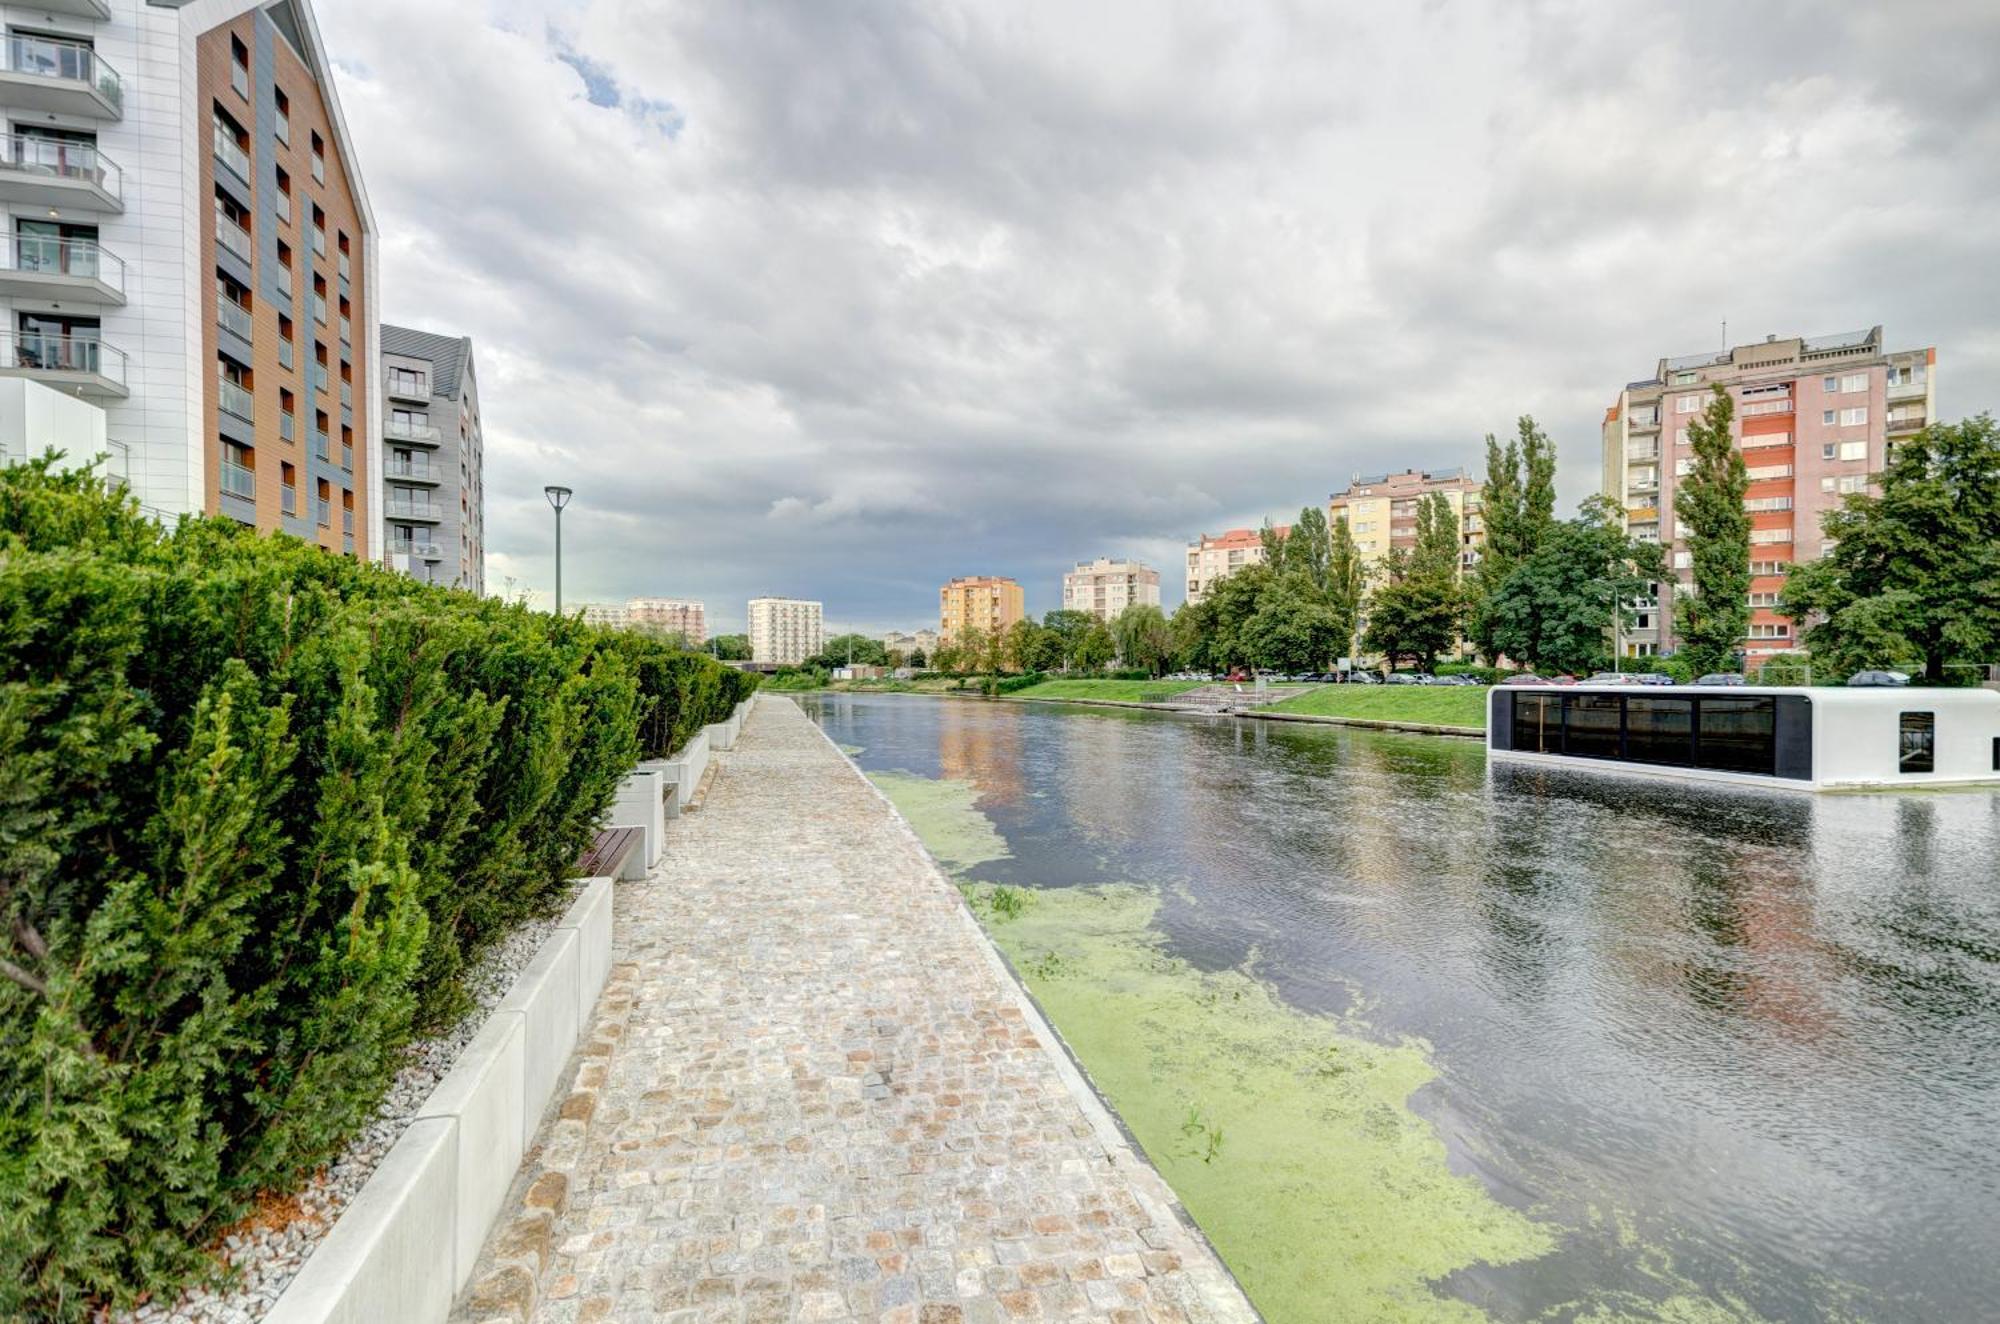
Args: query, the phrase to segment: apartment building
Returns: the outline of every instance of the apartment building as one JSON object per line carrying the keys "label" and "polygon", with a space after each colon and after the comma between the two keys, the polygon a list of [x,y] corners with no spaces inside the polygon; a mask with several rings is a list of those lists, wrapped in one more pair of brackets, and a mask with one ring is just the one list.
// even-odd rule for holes
{"label": "apartment building", "polygon": [[621,603],[601,603],[587,602],[580,605],[581,618],[586,625],[602,628],[623,629],[629,624],[628,607]]}
{"label": "apartment building", "polygon": [[[0,248],[0,378],[26,383],[0,393],[0,431],[70,448],[106,450],[144,507],[164,517],[202,511],[296,534],[331,550],[365,556],[381,544],[378,478],[375,228],[312,11],[306,0],[45,0],[5,6],[8,30],[0,65],[0,109],[6,120],[0,187],[8,234]],[[48,395],[63,395],[95,412],[49,405]]]}
{"label": "apartment building", "polygon": [[1006,577],[957,577],[940,589],[940,638],[954,640],[970,629],[989,634],[1004,629],[1025,617],[1024,591],[1018,582]]}
{"label": "apartment building", "polygon": [[483,594],[483,435],[471,339],[384,324],[380,332],[386,415],[383,419],[384,563],[420,579]]}
{"label": "apartment building", "polygon": [[658,597],[637,597],[626,603],[626,624],[632,628],[640,628],[665,636],[679,635],[690,648],[699,648],[707,642],[705,606],[701,601]]}
{"label": "apartment building", "polygon": [[1462,468],[1428,471],[1411,469],[1399,472],[1354,476],[1346,490],[1329,496],[1328,521],[1346,521],[1365,571],[1378,567],[1395,551],[1411,551],[1416,545],[1418,506],[1435,493],[1444,497],[1458,526],[1461,572],[1477,564],[1484,541],[1482,501],[1483,484],[1468,477]]}
{"label": "apartment building", "polygon": [[753,662],[783,665],[796,665],[820,652],[824,645],[823,603],[785,598],[763,597],[750,600],[748,606],[748,630]]}
{"label": "apartment building", "polygon": [[1092,562],[1078,564],[1063,576],[1062,605],[1065,610],[1088,612],[1107,622],[1131,605],[1160,606],[1160,577],[1157,571],[1140,563],[1100,557]]}
{"label": "apartment building", "polygon": [[909,656],[920,651],[927,657],[935,653],[939,643],[939,632],[928,629],[920,629],[913,632],[890,631],[881,636],[881,641],[887,649]]}
{"label": "apartment building", "polygon": [[[1744,502],[1752,517],[1750,624],[1743,650],[1754,659],[1794,647],[1790,623],[1774,611],[1788,567],[1815,560],[1827,550],[1820,519],[1847,493],[1870,490],[1896,442],[1935,419],[1936,348],[1888,350],[1879,327],[1821,337],[1770,338],[1721,351],[1659,360],[1653,377],[1627,383],[1606,413],[1602,432],[1603,492],[1622,507],[1632,536],[1665,544],[1675,580],[1685,592],[1693,576],[1684,531],[1673,517],[1675,484],[1693,468],[1687,425],[1706,408],[1714,385],[1724,386],[1735,402],[1734,434],[1751,479]],[[1640,604],[1637,624],[1620,638],[1626,656],[1647,656],[1674,648],[1671,606],[1657,594]]]}
{"label": "apartment building", "polygon": [[[1263,542],[1259,530],[1238,527],[1215,536],[1202,534],[1187,547],[1186,601],[1191,604],[1199,602],[1217,581],[1246,566],[1264,561]],[[1289,535],[1290,526],[1276,526],[1274,531],[1280,539]]]}

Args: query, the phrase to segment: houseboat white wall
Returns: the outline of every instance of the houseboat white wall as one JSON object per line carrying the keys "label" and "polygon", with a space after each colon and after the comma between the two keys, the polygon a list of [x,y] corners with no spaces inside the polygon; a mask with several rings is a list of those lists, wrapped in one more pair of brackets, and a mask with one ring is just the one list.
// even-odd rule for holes
{"label": "houseboat white wall", "polygon": [[2000,785],[2000,692],[1985,689],[1632,686],[1499,686],[1489,693],[1487,744],[1491,758],[1795,790],[1870,789],[1933,786]]}

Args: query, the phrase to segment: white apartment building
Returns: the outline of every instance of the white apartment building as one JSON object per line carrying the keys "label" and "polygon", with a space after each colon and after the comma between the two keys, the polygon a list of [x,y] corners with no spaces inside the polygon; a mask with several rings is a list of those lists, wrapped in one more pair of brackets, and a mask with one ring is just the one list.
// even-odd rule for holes
{"label": "white apartment building", "polygon": [[590,626],[619,629],[625,628],[629,620],[628,607],[621,603],[587,603],[581,605],[580,609],[583,622]]}
{"label": "white apartment building", "polygon": [[664,635],[680,635],[690,647],[698,648],[707,641],[704,603],[694,600],[652,597],[637,597],[626,603],[626,624],[631,627],[648,629]]}
{"label": "white apartment building", "polygon": [[1160,577],[1157,571],[1140,563],[1100,557],[1093,562],[1080,563],[1063,577],[1062,609],[1090,613],[1107,622],[1132,605],[1160,606]]}
{"label": "white apartment building", "polygon": [[369,557],[381,547],[376,229],[334,90],[330,65],[307,0],[43,0],[0,6],[8,30],[0,55],[0,199],[6,234],[0,245],[0,380],[0,430],[9,458],[61,445],[79,459],[102,449],[145,507],[163,516],[202,511],[296,534],[331,550]]}
{"label": "white apartment building", "polygon": [[753,662],[795,666],[819,652],[824,644],[823,604],[817,601],[764,597],[750,600],[748,604],[748,630]]}

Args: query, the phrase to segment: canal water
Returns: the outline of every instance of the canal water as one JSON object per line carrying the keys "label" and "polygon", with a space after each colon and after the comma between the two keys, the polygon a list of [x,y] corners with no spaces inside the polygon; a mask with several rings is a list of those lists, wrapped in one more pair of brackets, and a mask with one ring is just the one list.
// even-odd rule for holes
{"label": "canal water", "polygon": [[[999,885],[1027,892],[1028,907],[980,908],[992,933],[1272,1320],[1363,1318],[1546,1320],[2000,1320],[2000,795],[1805,796],[1492,765],[1471,740],[1120,711],[878,695],[807,696],[805,710],[902,804],[976,897]],[[1404,1252],[1432,1232],[1460,1245]],[[1262,1119],[1291,1130],[1260,1146]],[[1291,1236],[1298,1242],[1267,1258],[1258,1247]]]}

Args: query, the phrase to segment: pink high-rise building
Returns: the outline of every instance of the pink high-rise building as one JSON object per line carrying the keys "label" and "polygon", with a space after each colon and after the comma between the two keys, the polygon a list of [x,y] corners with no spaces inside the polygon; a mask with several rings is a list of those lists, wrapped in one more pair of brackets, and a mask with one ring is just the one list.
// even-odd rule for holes
{"label": "pink high-rise building", "polygon": [[[1753,658],[1793,648],[1791,624],[1774,610],[1788,566],[1815,560],[1827,550],[1820,519],[1847,493],[1870,489],[1899,439],[1934,421],[1935,348],[1885,351],[1880,327],[1819,338],[1768,339],[1720,352],[1661,360],[1652,378],[1628,383],[1606,414],[1603,429],[1603,492],[1622,507],[1633,536],[1666,545],[1671,574],[1683,588],[1692,582],[1689,549],[1673,514],[1674,483],[1693,466],[1687,426],[1706,408],[1714,384],[1727,388],[1735,403],[1735,434],[1751,478],[1744,502],[1752,517],[1750,623],[1744,650]],[[1662,594],[1640,604],[1637,626],[1620,636],[1625,656],[1648,656],[1674,648],[1670,601]]]}

